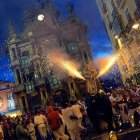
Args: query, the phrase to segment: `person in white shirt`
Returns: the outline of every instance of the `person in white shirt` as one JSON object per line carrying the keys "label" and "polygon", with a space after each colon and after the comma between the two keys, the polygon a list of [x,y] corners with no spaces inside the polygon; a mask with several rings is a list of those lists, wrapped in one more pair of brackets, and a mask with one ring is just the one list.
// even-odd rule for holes
{"label": "person in white shirt", "polygon": [[119,91],[117,91],[117,95],[116,102],[118,105],[119,106],[122,119],[123,123],[128,123],[129,122],[129,118],[127,112],[126,112],[128,107],[127,106],[125,99],[123,97]]}
{"label": "person in white shirt", "polygon": [[82,120],[83,116],[81,112],[81,106],[80,105],[75,102],[77,101],[75,101],[71,108],[74,113],[78,119],[77,121],[78,125],[79,128],[83,130],[86,129],[82,126],[81,122],[82,124]]}
{"label": "person in white shirt", "polygon": [[4,135],[3,128],[2,127],[4,126],[0,125],[0,140],[4,140]]}
{"label": "person in white shirt", "polygon": [[30,137],[31,140],[37,140],[35,132],[35,126],[32,122],[31,119],[28,119],[27,122],[27,127]]}
{"label": "person in white shirt", "polygon": [[115,97],[112,95],[115,93],[111,93],[113,94],[110,94],[109,99],[112,105],[112,110],[114,115],[115,114],[116,116],[117,112],[114,107],[115,107],[116,103],[115,102]]}
{"label": "person in white shirt", "polygon": [[47,137],[47,120],[45,116],[41,114],[37,111],[36,110],[36,114],[34,118],[34,123],[38,128],[38,130],[42,140],[45,140]]}
{"label": "person in white shirt", "polygon": [[69,106],[67,104],[63,104],[62,115],[65,123],[67,127],[68,131],[70,135],[71,140],[81,140],[80,135],[79,129],[77,123],[77,118],[74,113],[71,107],[67,107]]}
{"label": "person in white shirt", "polygon": [[140,97],[140,87],[138,85],[136,92],[136,96],[139,97]]}

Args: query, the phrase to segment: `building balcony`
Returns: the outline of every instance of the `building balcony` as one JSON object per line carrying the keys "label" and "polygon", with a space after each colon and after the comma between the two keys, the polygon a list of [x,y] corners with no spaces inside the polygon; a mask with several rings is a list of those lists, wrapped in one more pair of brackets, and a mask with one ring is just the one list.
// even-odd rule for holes
{"label": "building balcony", "polygon": [[140,6],[139,6],[134,13],[135,19],[138,20],[140,19]]}
{"label": "building balcony", "polygon": [[24,85],[22,84],[17,84],[19,85],[15,85],[14,90],[15,94],[17,92],[19,92],[24,90]]}
{"label": "building balcony", "polygon": [[102,10],[105,15],[107,11],[107,9],[106,4],[104,3],[102,7]]}
{"label": "building balcony", "polygon": [[114,7],[112,12],[112,16],[114,19],[117,15],[118,17],[118,11],[116,7]]}
{"label": "building balcony", "polygon": [[119,35],[123,33],[124,28],[121,15],[119,15],[115,17],[111,25],[110,26],[111,29],[114,34],[115,32],[115,35]]}
{"label": "building balcony", "polygon": [[32,82],[27,82],[26,84],[25,82],[26,94],[30,94],[34,92],[35,92],[34,83]]}
{"label": "building balcony", "polygon": [[36,79],[34,83],[35,85],[35,87],[45,84],[45,79],[41,78],[40,79]]}

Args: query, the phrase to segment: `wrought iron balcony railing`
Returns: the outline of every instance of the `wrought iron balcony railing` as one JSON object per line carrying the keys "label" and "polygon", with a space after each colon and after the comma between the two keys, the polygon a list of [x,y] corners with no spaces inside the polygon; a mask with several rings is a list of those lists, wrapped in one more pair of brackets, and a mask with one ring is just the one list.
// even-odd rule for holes
{"label": "wrought iron balcony railing", "polygon": [[123,32],[124,28],[121,15],[119,15],[115,17],[111,25],[110,25],[112,32],[116,34],[117,35],[121,35]]}
{"label": "wrought iron balcony railing", "polygon": [[15,85],[14,90],[14,92],[19,92],[24,90],[24,85],[22,84],[17,84],[19,85]]}
{"label": "wrought iron balcony railing", "polygon": [[35,82],[35,86],[39,86],[45,84],[45,80],[43,78],[39,78],[41,79],[35,80],[34,84]]}

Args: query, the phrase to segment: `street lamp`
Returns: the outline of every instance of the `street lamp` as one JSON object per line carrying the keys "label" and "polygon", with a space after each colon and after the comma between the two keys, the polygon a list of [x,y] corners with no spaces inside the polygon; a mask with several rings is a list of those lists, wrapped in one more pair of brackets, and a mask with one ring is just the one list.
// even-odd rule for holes
{"label": "street lamp", "polygon": [[43,21],[44,19],[44,15],[43,14],[39,14],[37,18],[39,21]]}
{"label": "street lamp", "polygon": [[116,34],[115,39],[118,39],[120,37],[117,35]]}
{"label": "street lamp", "polygon": [[115,35],[115,39],[117,40],[119,47],[119,49],[122,49],[122,44],[121,40],[118,35]]}
{"label": "street lamp", "polygon": [[132,29],[138,29],[140,25],[139,23],[135,23],[132,25]]}

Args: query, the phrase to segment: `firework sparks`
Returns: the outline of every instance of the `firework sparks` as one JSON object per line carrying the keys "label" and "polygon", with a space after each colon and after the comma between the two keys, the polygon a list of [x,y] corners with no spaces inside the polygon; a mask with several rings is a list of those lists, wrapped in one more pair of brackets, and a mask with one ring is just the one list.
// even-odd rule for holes
{"label": "firework sparks", "polygon": [[42,66],[44,66],[43,70],[44,69],[46,69],[47,72],[48,68],[50,72],[52,70],[59,79],[61,78],[65,78],[67,74],[68,75],[69,75],[75,78],[79,78],[80,79],[85,80],[85,79],[82,75],[79,70],[80,66],[76,61],[71,59],[65,52],[56,48],[52,48],[54,49],[47,50],[45,53],[47,57],[46,58],[46,62],[45,60],[46,64]]}
{"label": "firework sparks", "polygon": [[80,79],[85,80],[85,79],[78,70],[74,67],[68,62],[62,61],[62,64],[67,71],[68,71],[70,75],[76,77]]}
{"label": "firework sparks", "polygon": [[105,74],[115,63],[117,59],[117,57],[116,56],[112,56],[110,59],[110,60],[107,64],[99,73],[97,77],[98,78]]}

